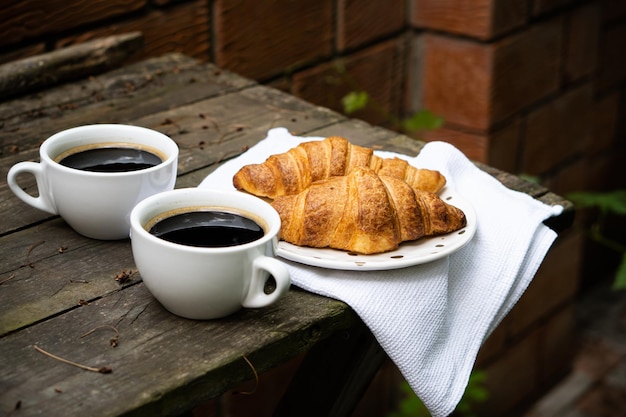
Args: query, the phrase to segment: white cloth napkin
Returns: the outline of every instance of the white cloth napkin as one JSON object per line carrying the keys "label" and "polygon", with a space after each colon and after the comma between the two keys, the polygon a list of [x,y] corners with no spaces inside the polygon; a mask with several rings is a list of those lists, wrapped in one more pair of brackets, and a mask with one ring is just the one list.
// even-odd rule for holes
{"label": "white cloth napkin", "polygon": [[[562,212],[562,207],[546,205],[522,193],[509,190],[491,176],[480,170],[452,145],[442,142],[431,142],[414,158],[402,156],[416,167],[436,169],[446,176],[448,185],[473,205],[477,216],[477,230],[472,240],[460,250],[444,258],[425,264],[389,271],[340,271],[308,266],[288,261],[293,284],[311,292],[341,300],[349,304],[370,329],[383,349],[394,362],[414,391],[434,417],[443,417],[453,412],[464,392],[480,346],[525,291],[556,236],[555,232],[542,224],[544,219]],[[304,141],[323,139],[318,137],[294,137],[284,127],[269,130],[267,137],[239,157],[225,163],[201,182],[200,187],[232,189],[232,177],[240,167],[246,164],[263,162],[269,155],[284,152]],[[400,156],[393,153],[376,151],[382,157]]]}

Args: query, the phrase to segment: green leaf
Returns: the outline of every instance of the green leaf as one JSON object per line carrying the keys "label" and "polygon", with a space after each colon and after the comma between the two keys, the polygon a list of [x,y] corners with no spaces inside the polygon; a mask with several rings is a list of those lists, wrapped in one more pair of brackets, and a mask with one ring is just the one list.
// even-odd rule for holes
{"label": "green leaf", "polygon": [[619,290],[626,289],[626,253],[623,254],[621,262],[616,272],[613,284],[613,290]]}
{"label": "green leaf", "polygon": [[342,98],[342,102],[344,113],[349,114],[353,113],[366,107],[369,99],[368,93],[364,91],[356,92],[353,91],[348,94]]}
{"label": "green leaf", "polygon": [[400,386],[403,397],[398,405],[398,409],[390,413],[388,413],[386,417],[430,417],[430,414],[427,409],[421,401],[415,394],[407,382],[405,380]]}
{"label": "green leaf", "polygon": [[[484,371],[474,370],[470,376],[466,390],[455,411],[455,415],[462,417],[472,417],[476,415],[473,410],[475,404],[486,401],[488,395],[488,391],[483,385],[486,380],[487,376]],[[430,417],[428,410],[412,390],[408,383],[405,380],[400,387],[403,395],[397,410],[387,414],[386,417]]]}
{"label": "green leaf", "polygon": [[412,115],[411,117],[404,120],[403,125],[404,129],[408,131],[414,131],[433,130],[442,126],[443,122],[443,118],[440,117],[427,110],[420,110]]}
{"label": "green leaf", "polygon": [[617,190],[610,192],[575,192],[567,194],[566,198],[582,207],[596,207],[606,212],[610,212],[621,215],[626,215],[626,190]]}

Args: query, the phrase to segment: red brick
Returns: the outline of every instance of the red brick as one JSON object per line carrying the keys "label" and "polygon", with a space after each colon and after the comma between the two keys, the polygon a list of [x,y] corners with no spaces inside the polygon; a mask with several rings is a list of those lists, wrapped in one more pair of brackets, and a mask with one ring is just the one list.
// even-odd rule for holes
{"label": "red brick", "polygon": [[526,124],[525,147],[523,158],[523,172],[533,175],[541,174],[554,168],[563,161],[587,148],[590,142],[593,103],[591,86],[588,84],[567,92],[554,100],[547,103],[528,115]]}
{"label": "red brick", "polygon": [[588,169],[586,173],[588,177],[587,190],[604,191],[619,189],[623,189],[626,187],[623,169],[624,163],[626,156],[623,148],[619,148],[612,152],[599,154],[590,159],[588,165]]}
{"label": "red brick", "polygon": [[505,38],[494,45],[495,49],[493,65],[492,98],[492,112],[491,116],[493,124],[508,117],[556,91],[559,86],[559,74],[562,38],[562,19],[556,18],[543,23],[534,25],[519,35]]}
{"label": "red brick", "polygon": [[438,35],[424,35],[421,68],[411,68],[410,71],[423,71],[422,84],[423,107],[443,116],[446,122],[480,130],[486,130],[539,100],[556,91],[559,85],[560,48],[562,23],[560,19],[554,19],[531,27],[520,34],[505,38],[493,44],[483,44],[460,39],[453,39]]}
{"label": "red brick", "polygon": [[594,104],[592,117],[593,119],[592,124],[593,128],[592,133],[592,138],[588,150],[591,155],[606,151],[617,145],[616,140],[621,115],[626,113],[620,113],[620,96],[619,92],[614,92],[603,97],[595,99]]}
{"label": "red brick", "polygon": [[403,114],[411,114],[421,109],[423,105],[423,70],[424,44],[423,35],[416,35],[408,38],[407,43],[407,47],[405,69],[405,85],[402,110]]}
{"label": "red brick", "polygon": [[472,160],[488,164],[496,168],[509,172],[516,173],[520,171],[517,168],[517,158],[519,153],[521,136],[521,125],[520,120],[516,119],[511,122],[501,126],[492,132],[488,133],[475,133],[459,130],[452,126],[446,126],[432,131],[424,132],[419,138],[429,141],[438,140],[445,141],[451,143],[461,150]]}
{"label": "red brick", "polygon": [[599,54],[598,48],[600,36],[601,24],[601,11],[599,3],[590,3],[572,11],[567,18],[566,48],[565,52],[564,69],[564,75],[567,81],[574,81],[585,76],[591,75],[597,67]]}
{"label": "red brick", "polygon": [[215,29],[215,62],[221,67],[257,80],[264,80],[301,66],[317,59],[329,57],[333,50],[333,0],[304,0],[300,1],[280,0],[269,2],[261,2],[254,0],[244,0],[237,2],[218,0],[214,2],[213,13]]}
{"label": "red brick", "polygon": [[484,134],[480,134],[457,130],[452,127],[443,127],[432,131],[424,132],[420,137],[427,141],[444,141],[452,144],[459,149],[470,159],[479,162],[487,163],[488,157],[489,137]]}
{"label": "red brick", "polygon": [[572,160],[567,163],[562,165],[552,176],[548,178],[545,184],[551,191],[559,195],[564,195],[570,192],[574,192],[587,189],[587,187],[589,176],[588,159],[580,157]]}
{"label": "red brick", "polygon": [[617,88],[626,78],[626,41],[626,20],[618,25],[612,26],[605,30],[602,39],[602,49],[600,59],[600,64],[597,89],[604,92],[612,88]]}
{"label": "red brick", "polygon": [[535,331],[508,349],[499,359],[483,369],[487,375],[485,386],[489,394],[488,400],[484,403],[478,405],[473,411],[482,417],[499,417],[509,415],[514,407],[533,394],[539,374],[537,355],[539,347],[539,332]]}
{"label": "red brick", "polygon": [[70,37],[64,38],[57,43],[57,47],[63,47],[71,44],[78,43],[113,34],[137,31],[141,31],[144,37],[144,47],[133,56],[131,61],[135,61],[172,52],[178,52],[201,59],[208,60],[210,43],[209,36],[209,11],[204,1],[198,0],[191,2],[171,7],[166,10],[154,10],[144,15],[138,16],[131,20],[126,20],[118,22]]}
{"label": "red brick", "polygon": [[39,36],[59,33],[88,23],[92,23],[119,16],[138,10],[147,4],[147,0],[98,0],[86,2],[79,0],[25,0],[12,2],[7,6],[3,6],[3,17],[0,21],[0,45],[6,45]]}
{"label": "red brick", "polygon": [[[292,93],[309,101],[342,112],[341,98],[348,93],[354,91],[366,91],[370,96],[372,101],[383,108],[387,113],[398,114],[400,103],[400,53],[402,45],[401,41],[390,40],[350,55],[341,60],[323,64],[294,74],[293,79]],[[364,109],[350,115],[367,121],[374,124],[383,124],[388,123],[390,117],[380,114],[373,106]]]}
{"label": "red brick", "polygon": [[339,0],[337,7],[337,50],[342,51],[354,48],[399,31],[403,29],[405,18],[405,0],[372,0],[364,2],[357,0]]}
{"label": "red brick", "polygon": [[526,0],[412,0],[411,23],[418,27],[438,30],[470,36],[485,40],[502,34],[510,30],[521,26],[525,23],[527,10]]}
{"label": "red brick", "polygon": [[276,78],[264,84],[264,85],[280,90],[284,92],[289,93],[291,92],[291,82],[290,78],[286,76],[281,76],[283,77]]}
{"label": "red brick", "polygon": [[518,165],[518,158],[522,144],[522,124],[519,118],[514,118],[511,122],[501,126],[491,134],[490,144],[487,164],[505,171],[516,174],[520,172]]}
{"label": "red brick", "polygon": [[[485,130],[490,126],[492,99],[491,95],[493,50],[493,46],[481,44],[466,40],[449,38],[444,36],[427,34],[422,37],[423,42],[422,57],[420,64],[422,68],[421,86],[423,98],[423,107],[443,117],[447,123]],[[411,68],[410,71],[421,71],[416,68]]]}
{"label": "red brick", "polygon": [[549,316],[550,312],[572,300],[578,289],[581,265],[580,256],[582,249],[583,237],[579,234],[568,234],[558,238],[544,260],[535,277],[519,301],[509,314],[511,320],[508,327],[509,336],[514,337],[522,333],[542,319]]}

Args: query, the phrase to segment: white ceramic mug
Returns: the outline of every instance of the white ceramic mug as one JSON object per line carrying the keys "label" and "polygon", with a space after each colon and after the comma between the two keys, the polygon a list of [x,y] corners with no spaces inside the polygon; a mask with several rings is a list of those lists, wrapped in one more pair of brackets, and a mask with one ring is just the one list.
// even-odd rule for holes
{"label": "white ceramic mug", "polygon": [[[130,228],[129,219],[132,208],[140,201],[153,194],[173,189],[176,181],[178,153],[178,147],[174,141],[162,133],[142,127],[116,124],[98,124],[75,127],[55,134],[44,141],[40,148],[40,162],[20,162],[13,166],[8,173],[8,185],[17,197],[29,205],[52,214],[58,214],[78,233],[91,238],[107,240],[128,238]],[[136,171],[114,172],[92,172],[68,167],[59,163],[60,156],[74,149],[97,146],[97,144],[118,145],[142,148],[156,154],[163,161],[158,165]],[[33,196],[22,189],[17,182],[19,174],[30,174],[35,177],[39,196]]]}
{"label": "white ceramic mug", "polygon": [[[138,204],[131,213],[131,244],[136,266],[147,288],[164,307],[174,314],[191,319],[212,319],[227,316],[244,307],[257,308],[272,304],[287,292],[290,286],[289,272],[286,265],[275,257],[281,221],[277,212],[266,202],[256,197],[240,192],[193,188],[185,188],[166,192],[149,197]],[[263,236],[251,242],[221,247],[197,247],[168,241],[149,233],[150,226],[176,213],[213,210],[236,213],[254,221],[263,228]],[[264,290],[270,275],[275,279],[275,289],[268,294]]]}

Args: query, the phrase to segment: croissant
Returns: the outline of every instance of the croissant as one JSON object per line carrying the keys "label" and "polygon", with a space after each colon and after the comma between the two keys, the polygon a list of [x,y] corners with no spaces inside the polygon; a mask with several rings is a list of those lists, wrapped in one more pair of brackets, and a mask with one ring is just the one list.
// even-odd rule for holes
{"label": "croissant", "polygon": [[373,154],[373,149],[351,144],[346,138],[333,136],[320,141],[304,142],[284,153],[270,156],[264,163],[247,165],[241,168],[234,176],[233,185],[238,189],[260,197],[276,198],[280,196],[296,194],[304,190],[313,182],[335,176],[343,176],[353,167],[369,167],[377,173],[402,179],[416,189],[438,193],[446,183],[445,177],[438,171],[416,168],[399,158],[381,158]]}
{"label": "croissant", "polygon": [[302,192],[295,195],[277,197],[271,204],[278,212],[282,221],[279,238],[292,244],[319,248],[328,247],[363,254],[381,253],[397,249],[401,242],[447,233],[463,228],[466,224],[466,219],[462,210],[445,202],[434,193],[416,190],[400,179],[377,174],[369,168],[356,168],[346,175],[316,182]]}

